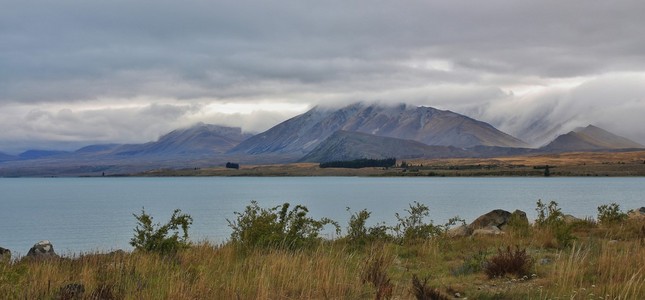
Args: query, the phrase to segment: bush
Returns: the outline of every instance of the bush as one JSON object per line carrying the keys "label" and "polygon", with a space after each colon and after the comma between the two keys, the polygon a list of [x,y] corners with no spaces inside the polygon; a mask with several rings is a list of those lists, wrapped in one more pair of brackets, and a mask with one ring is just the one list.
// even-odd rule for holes
{"label": "bush", "polygon": [[304,206],[298,205],[289,211],[290,203],[285,203],[282,205],[267,209],[259,207],[257,201],[251,201],[251,205],[248,205],[243,213],[235,212],[237,219],[233,222],[227,219],[229,225],[233,230],[231,237],[231,241],[248,249],[257,248],[281,248],[296,249],[312,246],[320,240],[319,235],[325,225],[332,225],[336,228],[336,233],[340,235],[340,227],[336,222],[328,218],[324,218],[317,220],[307,217],[308,209]]}
{"label": "bush", "polygon": [[408,213],[408,216],[403,217],[398,213],[394,214],[398,221],[397,225],[392,228],[397,233],[397,237],[403,242],[412,242],[423,239],[427,239],[433,236],[439,235],[442,231],[441,229],[431,223],[424,223],[423,219],[429,215],[429,208],[425,205],[415,201],[414,204],[409,204],[409,209],[404,210]]}
{"label": "bush", "polygon": [[[362,246],[368,243],[380,240],[384,241],[390,239],[390,235],[387,233],[388,227],[381,223],[368,228],[366,226],[366,222],[372,213],[364,209],[351,215],[347,229],[347,240],[353,245]],[[348,207],[346,211],[351,211]]]}
{"label": "bush", "polygon": [[597,218],[601,225],[610,225],[619,223],[625,221],[627,218],[627,214],[621,211],[619,205],[615,203],[612,203],[608,205],[602,205],[597,208],[598,212]]}
{"label": "bush", "polygon": [[525,249],[521,250],[517,246],[514,252],[509,245],[506,250],[498,249],[498,254],[494,256],[488,261],[484,270],[486,274],[489,278],[500,277],[508,274],[512,274],[521,277],[530,274],[530,268],[532,267],[533,261],[527,254]]}
{"label": "bush", "polygon": [[398,213],[394,214],[398,221],[398,224],[392,228],[397,234],[397,238],[404,243],[413,242],[437,236],[443,234],[452,226],[459,222],[466,223],[463,219],[456,217],[451,218],[445,225],[434,225],[431,220],[428,224],[423,221],[425,217],[429,216],[429,208],[425,205],[415,201],[414,204],[409,204],[409,209],[404,210],[408,213],[408,216],[403,217]]}
{"label": "bush", "polygon": [[557,202],[551,200],[547,207],[541,200],[538,200],[536,209],[538,216],[535,223],[538,228],[549,231],[557,241],[559,247],[567,247],[571,245],[575,239],[572,233],[572,228],[571,224],[567,224],[564,219],[564,216],[559,207]]}
{"label": "bush", "polygon": [[[163,225],[157,224],[153,224],[153,217],[145,213],[143,208],[140,215],[132,214],[137,220],[137,225],[134,230],[135,234],[129,243],[137,250],[165,253],[171,253],[189,246],[188,235],[188,230],[193,221],[191,216],[187,214],[182,214],[180,209],[176,209],[167,223]],[[183,234],[180,238],[179,234],[180,227]]]}

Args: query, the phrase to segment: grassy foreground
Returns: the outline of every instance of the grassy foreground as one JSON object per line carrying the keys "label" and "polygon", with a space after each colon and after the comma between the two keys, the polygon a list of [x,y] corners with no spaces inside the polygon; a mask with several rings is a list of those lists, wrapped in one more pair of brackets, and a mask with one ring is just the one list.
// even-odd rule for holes
{"label": "grassy foreground", "polygon": [[[503,235],[450,238],[444,235],[412,243],[386,242],[380,241],[359,245],[352,244],[346,239],[323,242],[314,247],[297,250],[279,249],[260,249],[245,251],[232,243],[217,246],[202,242],[175,253],[165,255],[144,251],[104,254],[81,254],[76,257],[41,260],[0,261],[0,294],[4,299],[415,299],[424,289],[430,299],[450,299],[454,297],[473,299],[645,299],[645,234],[642,220],[630,220],[604,227],[588,219],[571,227],[574,240],[567,246],[559,245],[557,236],[551,231],[533,226],[508,231]],[[528,273],[523,276],[511,274],[490,278],[486,274],[486,265],[507,248],[526,250]],[[413,277],[418,279],[413,286]]]}

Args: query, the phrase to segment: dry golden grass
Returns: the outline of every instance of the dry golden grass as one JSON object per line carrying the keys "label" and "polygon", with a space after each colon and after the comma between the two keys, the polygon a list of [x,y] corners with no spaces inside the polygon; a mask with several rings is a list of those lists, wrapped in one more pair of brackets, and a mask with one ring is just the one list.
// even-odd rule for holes
{"label": "dry golden grass", "polygon": [[[83,299],[375,299],[379,292],[383,299],[414,299],[412,280],[416,275],[420,280],[428,279],[426,288],[445,295],[459,295],[474,299],[645,299],[645,247],[640,229],[644,221],[631,221],[610,227],[592,226],[575,231],[577,239],[572,247],[559,249],[549,245],[549,233],[531,228],[521,234],[511,231],[503,235],[454,238],[441,237],[414,244],[378,243],[361,248],[348,247],[346,240],[326,242],[312,249],[296,251],[283,250],[241,251],[231,244],[216,246],[203,242],[169,256],[140,252],[108,254],[86,254],[75,257],[37,261],[27,259],[0,262],[0,293],[2,299],[59,299],[61,287],[71,284],[82,284],[84,288]],[[523,248],[533,261],[529,276],[520,279],[510,275],[500,278],[489,279],[483,270],[463,268],[486,260],[507,246]]]}
{"label": "dry golden grass", "polygon": [[551,165],[551,176],[645,176],[645,151],[633,151],[631,152],[588,152],[506,157],[479,159],[475,158],[453,159],[420,159],[406,160],[412,167],[405,171],[400,168],[391,168],[386,170],[382,168],[364,168],[360,169],[328,168],[320,169],[316,163],[304,163],[261,165],[242,165],[239,170],[227,169],[223,167],[198,169],[172,170],[160,170],[137,174],[139,176],[542,176],[545,171],[533,167]]}

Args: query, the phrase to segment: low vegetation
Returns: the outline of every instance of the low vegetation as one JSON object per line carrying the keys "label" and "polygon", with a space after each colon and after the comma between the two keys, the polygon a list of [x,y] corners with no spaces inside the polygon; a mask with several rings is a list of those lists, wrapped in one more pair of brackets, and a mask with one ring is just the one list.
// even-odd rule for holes
{"label": "low vegetation", "polygon": [[322,240],[320,232],[325,225],[336,231],[340,226],[332,220],[310,218],[306,207],[286,204],[264,209],[254,201],[229,222],[233,233],[229,241],[219,246],[207,242],[189,243],[188,231],[193,219],[177,209],[165,225],[156,224],[145,211],[134,215],[138,223],[132,242],[135,252],[83,253],[78,256],[37,260],[21,258],[0,261],[0,293],[3,299],[453,299],[645,299],[645,220],[636,218],[627,218],[617,205],[600,206],[598,220],[568,220],[555,202],[545,203],[538,201],[536,209],[538,217],[534,224],[511,224],[502,235],[449,238],[445,231],[450,225],[435,225],[428,221],[429,208],[421,203],[414,203],[403,213],[397,215],[397,224],[372,223],[367,209],[350,214],[345,235],[335,240]]}

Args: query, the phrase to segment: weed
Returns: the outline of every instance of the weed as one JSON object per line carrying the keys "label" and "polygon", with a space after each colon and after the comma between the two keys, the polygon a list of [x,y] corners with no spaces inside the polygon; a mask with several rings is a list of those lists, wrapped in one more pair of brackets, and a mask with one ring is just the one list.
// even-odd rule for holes
{"label": "weed", "polygon": [[387,266],[385,256],[380,252],[369,257],[365,264],[365,267],[361,277],[363,284],[367,283],[371,283],[376,290],[375,300],[388,299],[392,298],[393,286],[389,277],[386,272]]}
{"label": "weed", "polygon": [[486,274],[489,278],[500,277],[509,274],[516,275],[518,278],[530,274],[530,269],[533,263],[532,258],[526,253],[526,249],[520,250],[518,246],[514,251],[509,245],[506,250],[498,249],[498,254],[490,258],[484,270]]}
{"label": "weed", "polygon": [[427,285],[428,278],[424,278],[423,282],[420,281],[416,274],[412,277],[412,292],[417,300],[447,300],[452,298],[444,294],[437,289],[429,287]]}

